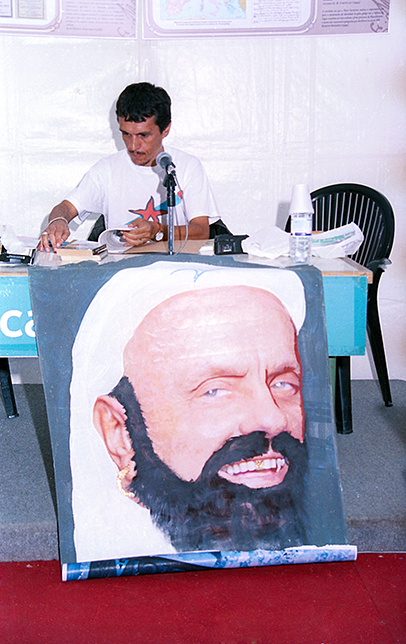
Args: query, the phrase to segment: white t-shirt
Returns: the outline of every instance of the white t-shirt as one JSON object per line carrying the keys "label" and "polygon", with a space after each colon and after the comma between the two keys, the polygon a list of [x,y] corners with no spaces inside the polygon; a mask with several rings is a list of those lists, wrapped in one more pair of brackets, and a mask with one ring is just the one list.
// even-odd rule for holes
{"label": "white t-shirt", "polygon": [[[65,199],[73,204],[78,211],[80,220],[84,220],[91,212],[105,215],[107,228],[118,228],[127,224],[140,215],[144,218],[167,224],[167,190],[163,185],[165,171],[158,166],[138,166],[134,164],[125,149],[99,161],[86,173],[76,188],[67,195]],[[192,155],[168,146],[164,150],[171,155],[176,168],[176,174],[179,186],[176,187],[176,204],[174,214],[174,225],[181,225],[197,217],[208,216],[210,224],[220,217],[205,171],[200,161]]]}

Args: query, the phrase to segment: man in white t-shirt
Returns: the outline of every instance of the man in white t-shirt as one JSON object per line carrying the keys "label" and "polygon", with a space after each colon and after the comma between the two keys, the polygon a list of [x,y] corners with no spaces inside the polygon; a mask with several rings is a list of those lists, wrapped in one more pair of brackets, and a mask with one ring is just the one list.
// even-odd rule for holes
{"label": "man in white t-shirt", "polygon": [[[40,238],[39,250],[57,249],[70,236],[69,222],[77,216],[82,222],[90,213],[104,214],[107,228],[131,227],[131,230],[123,230],[123,238],[128,246],[139,246],[151,241],[160,241],[168,238],[167,205],[167,189],[163,183],[167,172],[156,163],[157,156],[164,151],[163,140],[169,133],[171,125],[171,100],[165,89],[144,82],[130,85],[119,96],[116,107],[117,119],[126,149],[100,160],[85,175],[77,187],[68,194],[66,198],[50,212],[48,226]],[[185,239],[187,223],[189,239],[207,239],[209,235],[209,225],[219,219],[217,207],[203,166],[196,157],[171,147],[166,147],[165,152],[170,154],[176,169],[177,183],[175,193],[174,222],[176,239]]]}

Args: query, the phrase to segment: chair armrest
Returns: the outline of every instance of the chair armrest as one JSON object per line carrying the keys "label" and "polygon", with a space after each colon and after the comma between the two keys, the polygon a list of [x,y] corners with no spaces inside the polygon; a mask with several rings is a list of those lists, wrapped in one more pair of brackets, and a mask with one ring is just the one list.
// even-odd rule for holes
{"label": "chair armrest", "polygon": [[387,266],[391,265],[392,263],[390,259],[386,258],[382,258],[380,259],[374,260],[368,263],[367,268],[370,270],[374,273],[379,269],[383,271],[385,271]]}

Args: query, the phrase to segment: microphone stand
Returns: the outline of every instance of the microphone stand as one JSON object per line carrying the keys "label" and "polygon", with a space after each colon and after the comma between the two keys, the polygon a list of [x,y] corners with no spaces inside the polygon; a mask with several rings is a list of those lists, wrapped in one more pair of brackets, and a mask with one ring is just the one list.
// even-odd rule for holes
{"label": "microphone stand", "polygon": [[176,203],[176,197],[175,193],[176,185],[175,176],[174,178],[173,171],[166,172],[166,175],[163,184],[167,189],[168,222],[168,254],[173,256],[174,252],[174,211]]}

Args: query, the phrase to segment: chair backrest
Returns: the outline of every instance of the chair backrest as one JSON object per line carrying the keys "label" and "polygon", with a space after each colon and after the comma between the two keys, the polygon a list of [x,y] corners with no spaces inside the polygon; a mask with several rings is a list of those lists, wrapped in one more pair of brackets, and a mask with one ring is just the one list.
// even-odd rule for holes
{"label": "chair backrest", "polygon": [[88,236],[88,241],[92,241],[94,242],[98,241],[98,238],[101,233],[106,229],[104,215],[101,214],[97,219],[94,224]]}
{"label": "chair backrest", "polygon": [[[312,202],[314,207],[313,224],[313,230],[320,231],[326,231],[353,222],[357,224],[364,234],[364,240],[357,252],[350,257],[363,266],[369,267],[370,263],[389,257],[392,248],[394,236],[394,214],[391,204],[385,196],[377,191],[366,186],[355,184],[336,184],[321,188],[311,193]],[[375,269],[374,264],[370,268]]]}

